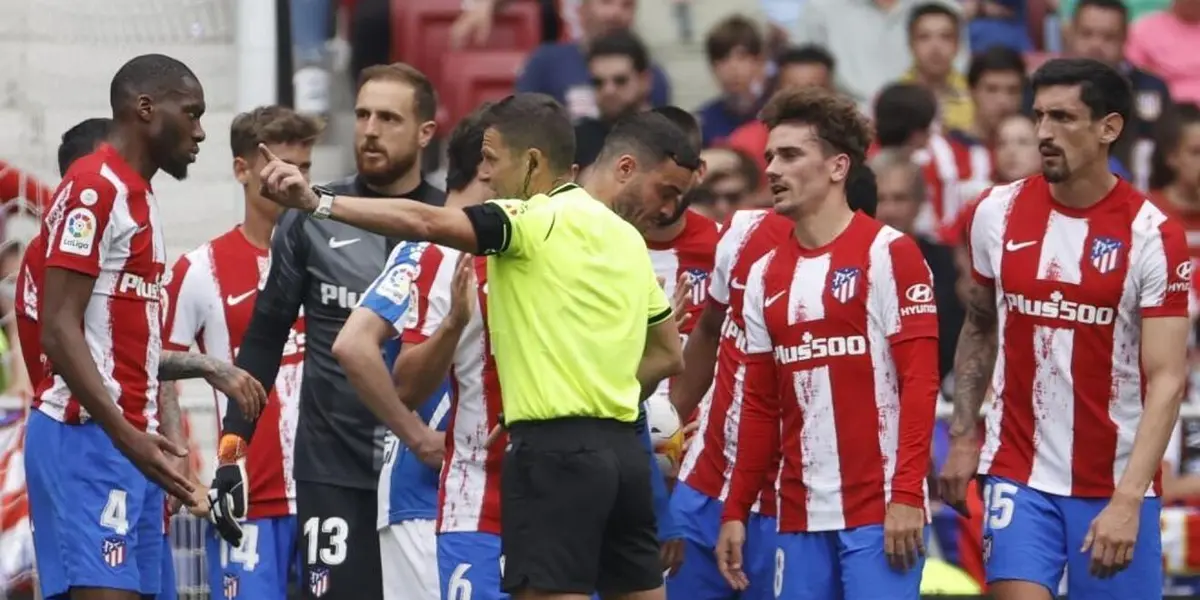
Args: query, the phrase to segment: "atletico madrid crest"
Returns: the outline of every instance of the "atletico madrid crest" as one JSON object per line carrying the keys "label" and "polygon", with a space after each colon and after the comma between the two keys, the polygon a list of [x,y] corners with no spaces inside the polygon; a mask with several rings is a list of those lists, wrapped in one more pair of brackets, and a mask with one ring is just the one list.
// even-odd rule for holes
{"label": "atletico madrid crest", "polygon": [[127,547],[124,539],[120,537],[111,536],[104,539],[102,543],[102,553],[104,560],[109,567],[115,568],[123,564],[125,560]]}
{"label": "atletico madrid crest", "polygon": [[685,271],[691,285],[690,298],[690,302],[692,306],[702,306],[707,297],[707,280],[709,276],[708,272],[702,269],[694,268],[690,268]]}
{"label": "atletico madrid crest", "polygon": [[1093,240],[1090,254],[1090,258],[1093,265],[1099,273],[1106,274],[1116,269],[1119,264],[1120,252],[1122,246],[1121,242],[1113,238],[1105,237],[1098,237]]}
{"label": "atletico madrid crest", "polygon": [[856,267],[845,267],[834,270],[830,290],[832,296],[841,303],[846,303],[853,299],[857,294],[859,286],[861,282],[861,270]]}
{"label": "atletico madrid crest", "polygon": [[330,571],[328,567],[320,566],[313,566],[309,573],[309,586],[310,592],[314,597],[319,598],[328,592],[330,585]]}
{"label": "atletico madrid crest", "polygon": [[225,600],[232,600],[237,597],[239,590],[239,579],[237,575],[233,573],[225,573],[223,576],[223,592]]}

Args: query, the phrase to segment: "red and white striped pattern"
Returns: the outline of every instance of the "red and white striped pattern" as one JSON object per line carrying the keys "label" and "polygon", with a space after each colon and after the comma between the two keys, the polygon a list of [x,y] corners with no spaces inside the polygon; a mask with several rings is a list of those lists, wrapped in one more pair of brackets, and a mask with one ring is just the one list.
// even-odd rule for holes
{"label": "red and white striped pattern", "polygon": [[[446,456],[441,473],[438,504],[438,532],[471,532],[500,533],[500,479],[505,443],[503,439],[489,446],[485,444],[492,429],[498,425],[502,405],[499,381],[487,331],[487,274],[486,257],[473,257],[477,284],[475,302],[471,318],[459,337],[450,371],[452,394],[446,441]],[[423,343],[439,328],[451,307],[453,274],[461,252],[432,244],[422,257],[415,286],[415,323],[401,336],[404,345]]]}
{"label": "red and white striped pattern", "polygon": [[[700,406],[699,426],[681,466],[679,479],[706,496],[723,501],[727,498],[732,474],[738,455],[737,431],[742,407],[744,383],[744,368],[742,364],[745,348],[742,313],[742,300],[751,265],[789,235],[794,226],[792,222],[770,210],[738,210],[723,228],[716,250],[714,266],[710,279],[708,300],[726,312],[717,354],[717,361],[712,392]],[[774,514],[774,489],[764,489],[761,507],[765,514]]]}
{"label": "red and white striped pattern", "polygon": [[[100,372],[104,386],[130,423],[140,430],[157,431],[158,366],[162,349],[160,301],[161,281],[165,268],[165,252],[157,204],[148,183],[109,146],[103,144],[97,151],[75,162],[56,192],[55,205],[42,227],[47,249],[45,268],[62,268],[96,278],[81,326],[88,349]],[[35,407],[52,418],[67,423],[82,423],[90,418],[61,376],[50,371],[37,388]],[[38,299],[44,304],[44,288]]]}
{"label": "red and white striped pattern", "polygon": [[[693,287],[685,308],[689,317],[678,327],[685,345],[687,337],[694,328],[708,296],[708,283],[713,267],[716,248],[720,233],[716,222],[693,211],[688,211],[685,216],[686,221],[682,232],[675,238],[667,242],[646,241],[655,275],[662,280],[667,297],[673,299],[681,276],[689,278]],[[665,398],[669,396],[671,379],[661,381],[654,394]],[[680,415],[685,419],[691,415]]]}
{"label": "red and white striped pattern", "polygon": [[993,164],[990,150],[982,144],[968,144],[935,132],[931,137],[927,146],[914,154],[914,159],[924,172],[928,191],[927,201],[922,207],[914,226],[917,232],[937,237],[941,230],[953,224],[960,213],[975,200],[991,183]]}
{"label": "red and white striped pattern", "polygon": [[[1081,211],[1053,202],[1047,182],[1038,176],[990,190],[980,201],[971,220],[970,246],[974,277],[979,283],[995,288],[999,317],[999,351],[992,384],[996,400],[989,414],[979,473],[1005,477],[1045,492],[1062,496],[1109,497],[1128,464],[1144,397],[1140,358],[1142,318],[1186,316],[1191,273],[1185,234],[1181,226],[1123,180],[1099,203]],[[1160,494],[1158,476],[1147,495]]]}
{"label": "red and white striped pattern", "polygon": [[[748,382],[740,442],[757,445],[756,455],[761,458],[776,431],[782,431],[783,462],[777,478],[780,532],[830,531],[883,523],[887,504],[903,493],[908,500],[928,503],[923,476],[898,473],[898,465],[911,464],[915,452],[920,466],[927,466],[928,446],[913,448],[901,443],[908,421],[921,415],[902,411],[900,381],[891,347],[908,340],[937,337],[937,317],[932,294],[932,275],[913,239],[860,213],[831,245],[814,251],[805,250],[791,238],[754,263],[749,275],[744,301]],[[732,497],[745,498],[744,486],[755,483],[740,463],[734,474]],[[911,490],[899,482],[911,482]]]}
{"label": "red and white striped pattern", "polygon": [[[257,294],[269,272],[269,251],[251,244],[238,226],[187,253],[176,262],[166,285],[168,302],[164,347],[185,352],[194,344],[206,355],[232,363],[251,319]],[[304,358],[304,321],[300,319],[294,324],[284,349],[275,383],[247,452],[246,467],[249,480],[249,518],[264,518],[295,514],[295,483],[293,479],[294,450]],[[214,389],[214,399],[220,423],[226,411],[228,399]]]}

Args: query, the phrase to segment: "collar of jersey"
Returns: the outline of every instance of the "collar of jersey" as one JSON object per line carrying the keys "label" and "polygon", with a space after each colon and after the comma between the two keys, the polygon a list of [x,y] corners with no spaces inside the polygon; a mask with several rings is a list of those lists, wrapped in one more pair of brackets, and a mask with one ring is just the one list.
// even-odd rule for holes
{"label": "collar of jersey", "polygon": [[576,183],[572,182],[567,182],[555,188],[546,194],[546,196],[551,197],[561,193],[567,192],[578,188],[579,187]]}

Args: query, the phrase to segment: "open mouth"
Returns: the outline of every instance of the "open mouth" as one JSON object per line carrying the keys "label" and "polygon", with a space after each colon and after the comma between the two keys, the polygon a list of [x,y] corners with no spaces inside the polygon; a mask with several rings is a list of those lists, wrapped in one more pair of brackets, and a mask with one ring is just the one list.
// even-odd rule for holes
{"label": "open mouth", "polygon": [[770,191],[774,194],[778,195],[784,193],[789,189],[783,185],[776,184],[770,186]]}

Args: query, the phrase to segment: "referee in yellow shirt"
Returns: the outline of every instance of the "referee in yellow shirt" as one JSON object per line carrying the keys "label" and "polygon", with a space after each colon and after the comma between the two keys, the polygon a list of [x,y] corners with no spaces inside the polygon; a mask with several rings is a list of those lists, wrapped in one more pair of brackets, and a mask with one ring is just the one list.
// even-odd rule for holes
{"label": "referee in yellow shirt", "polygon": [[262,174],[270,195],[280,203],[396,238],[429,241],[489,257],[487,317],[503,395],[504,416],[510,437],[502,481],[502,541],[505,560],[504,589],[518,598],[582,598],[597,590],[608,595],[640,592],[648,600],[664,597],[647,453],[634,427],[642,391],[683,369],[679,337],[667,298],[657,283],[640,230],[674,213],[701,162],[683,132],[663,116],[649,112],[627,118],[610,132],[585,189],[571,182],[574,151],[573,129],[564,109],[547,96],[520,93],[495,104],[483,141],[481,171],[489,172],[497,195],[523,200],[496,200],[463,209],[438,208],[407,200],[332,196],[320,188],[310,189],[295,166],[272,159]]}

